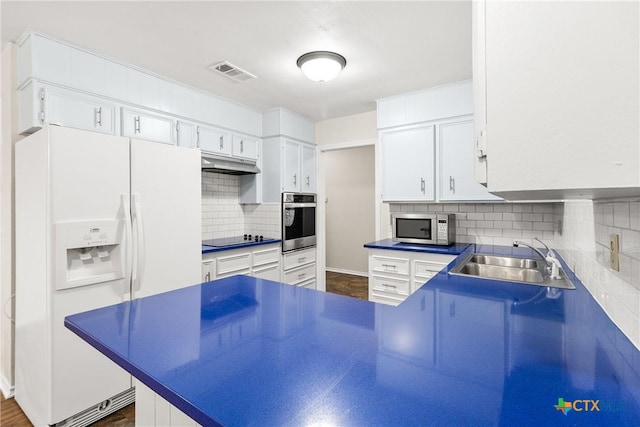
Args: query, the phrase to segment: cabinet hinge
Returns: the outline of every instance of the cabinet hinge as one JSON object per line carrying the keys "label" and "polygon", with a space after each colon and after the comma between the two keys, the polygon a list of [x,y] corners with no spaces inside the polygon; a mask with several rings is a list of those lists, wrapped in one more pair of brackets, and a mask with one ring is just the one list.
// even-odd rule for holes
{"label": "cabinet hinge", "polygon": [[45,119],[45,101],[44,103],[45,97],[45,91],[44,89],[40,89],[39,93],[40,105],[39,119],[41,123],[44,123]]}
{"label": "cabinet hinge", "polygon": [[484,129],[479,131],[476,138],[476,154],[478,158],[483,158],[487,156],[486,143],[486,129]]}

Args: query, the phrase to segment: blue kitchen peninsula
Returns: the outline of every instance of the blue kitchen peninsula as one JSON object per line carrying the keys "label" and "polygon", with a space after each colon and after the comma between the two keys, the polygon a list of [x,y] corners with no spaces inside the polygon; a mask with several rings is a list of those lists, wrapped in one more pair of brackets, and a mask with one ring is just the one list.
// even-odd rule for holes
{"label": "blue kitchen peninsula", "polygon": [[570,291],[447,275],[454,262],[396,307],[389,306],[244,276],[231,277],[67,317],[65,325],[174,406],[202,425],[306,426],[311,425],[368,426],[449,425],[585,425],[640,425],[640,353],[608,318],[581,283],[569,274],[578,288]]}

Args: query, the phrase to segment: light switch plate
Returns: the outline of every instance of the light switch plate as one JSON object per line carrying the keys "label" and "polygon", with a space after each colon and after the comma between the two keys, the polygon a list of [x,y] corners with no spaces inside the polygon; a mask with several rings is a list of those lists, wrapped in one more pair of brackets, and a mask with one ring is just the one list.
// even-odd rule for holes
{"label": "light switch plate", "polygon": [[615,234],[610,234],[610,267],[614,270],[619,271],[619,235]]}

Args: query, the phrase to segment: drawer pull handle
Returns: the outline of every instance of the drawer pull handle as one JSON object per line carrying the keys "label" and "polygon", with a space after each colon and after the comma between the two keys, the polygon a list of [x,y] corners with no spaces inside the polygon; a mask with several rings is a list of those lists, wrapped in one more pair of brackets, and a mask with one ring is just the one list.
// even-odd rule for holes
{"label": "drawer pull handle", "polygon": [[301,257],[299,258],[298,259],[298,263],[301,263],[305,261],[306,259],[306,257]]}
{"label": "drawer pull handle", "polygon": [[387,288],[391,288],[395,289],[396,287],[396,285],[392,285],[384,283],[382,285]]}
{"label": "drawer pull handle", "polygon": [[298,274],[298,278],[300,279],[305,277],[306,275],[306,273],[300,273],[302,274]]}
{"label": "drawer pull handle", "polygon": [[382,266],[383,266],[385,270],[390,269],[396,270],[397,268],[397,266],[396,265],[388,264],[382,264]]}

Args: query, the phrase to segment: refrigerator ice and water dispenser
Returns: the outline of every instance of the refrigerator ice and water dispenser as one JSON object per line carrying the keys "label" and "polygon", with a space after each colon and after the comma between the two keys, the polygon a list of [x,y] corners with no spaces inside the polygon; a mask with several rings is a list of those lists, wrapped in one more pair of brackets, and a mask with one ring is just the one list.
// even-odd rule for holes
{"label": "refrigerator ice and water dispenser", "polygon": [[56,269],[57,273],[56,290],[66,289],[121,279],[125,276],[125,266],[122,240],[124,223],[120,220],[95,220],[96,221],[61,222],[56,224]]}

